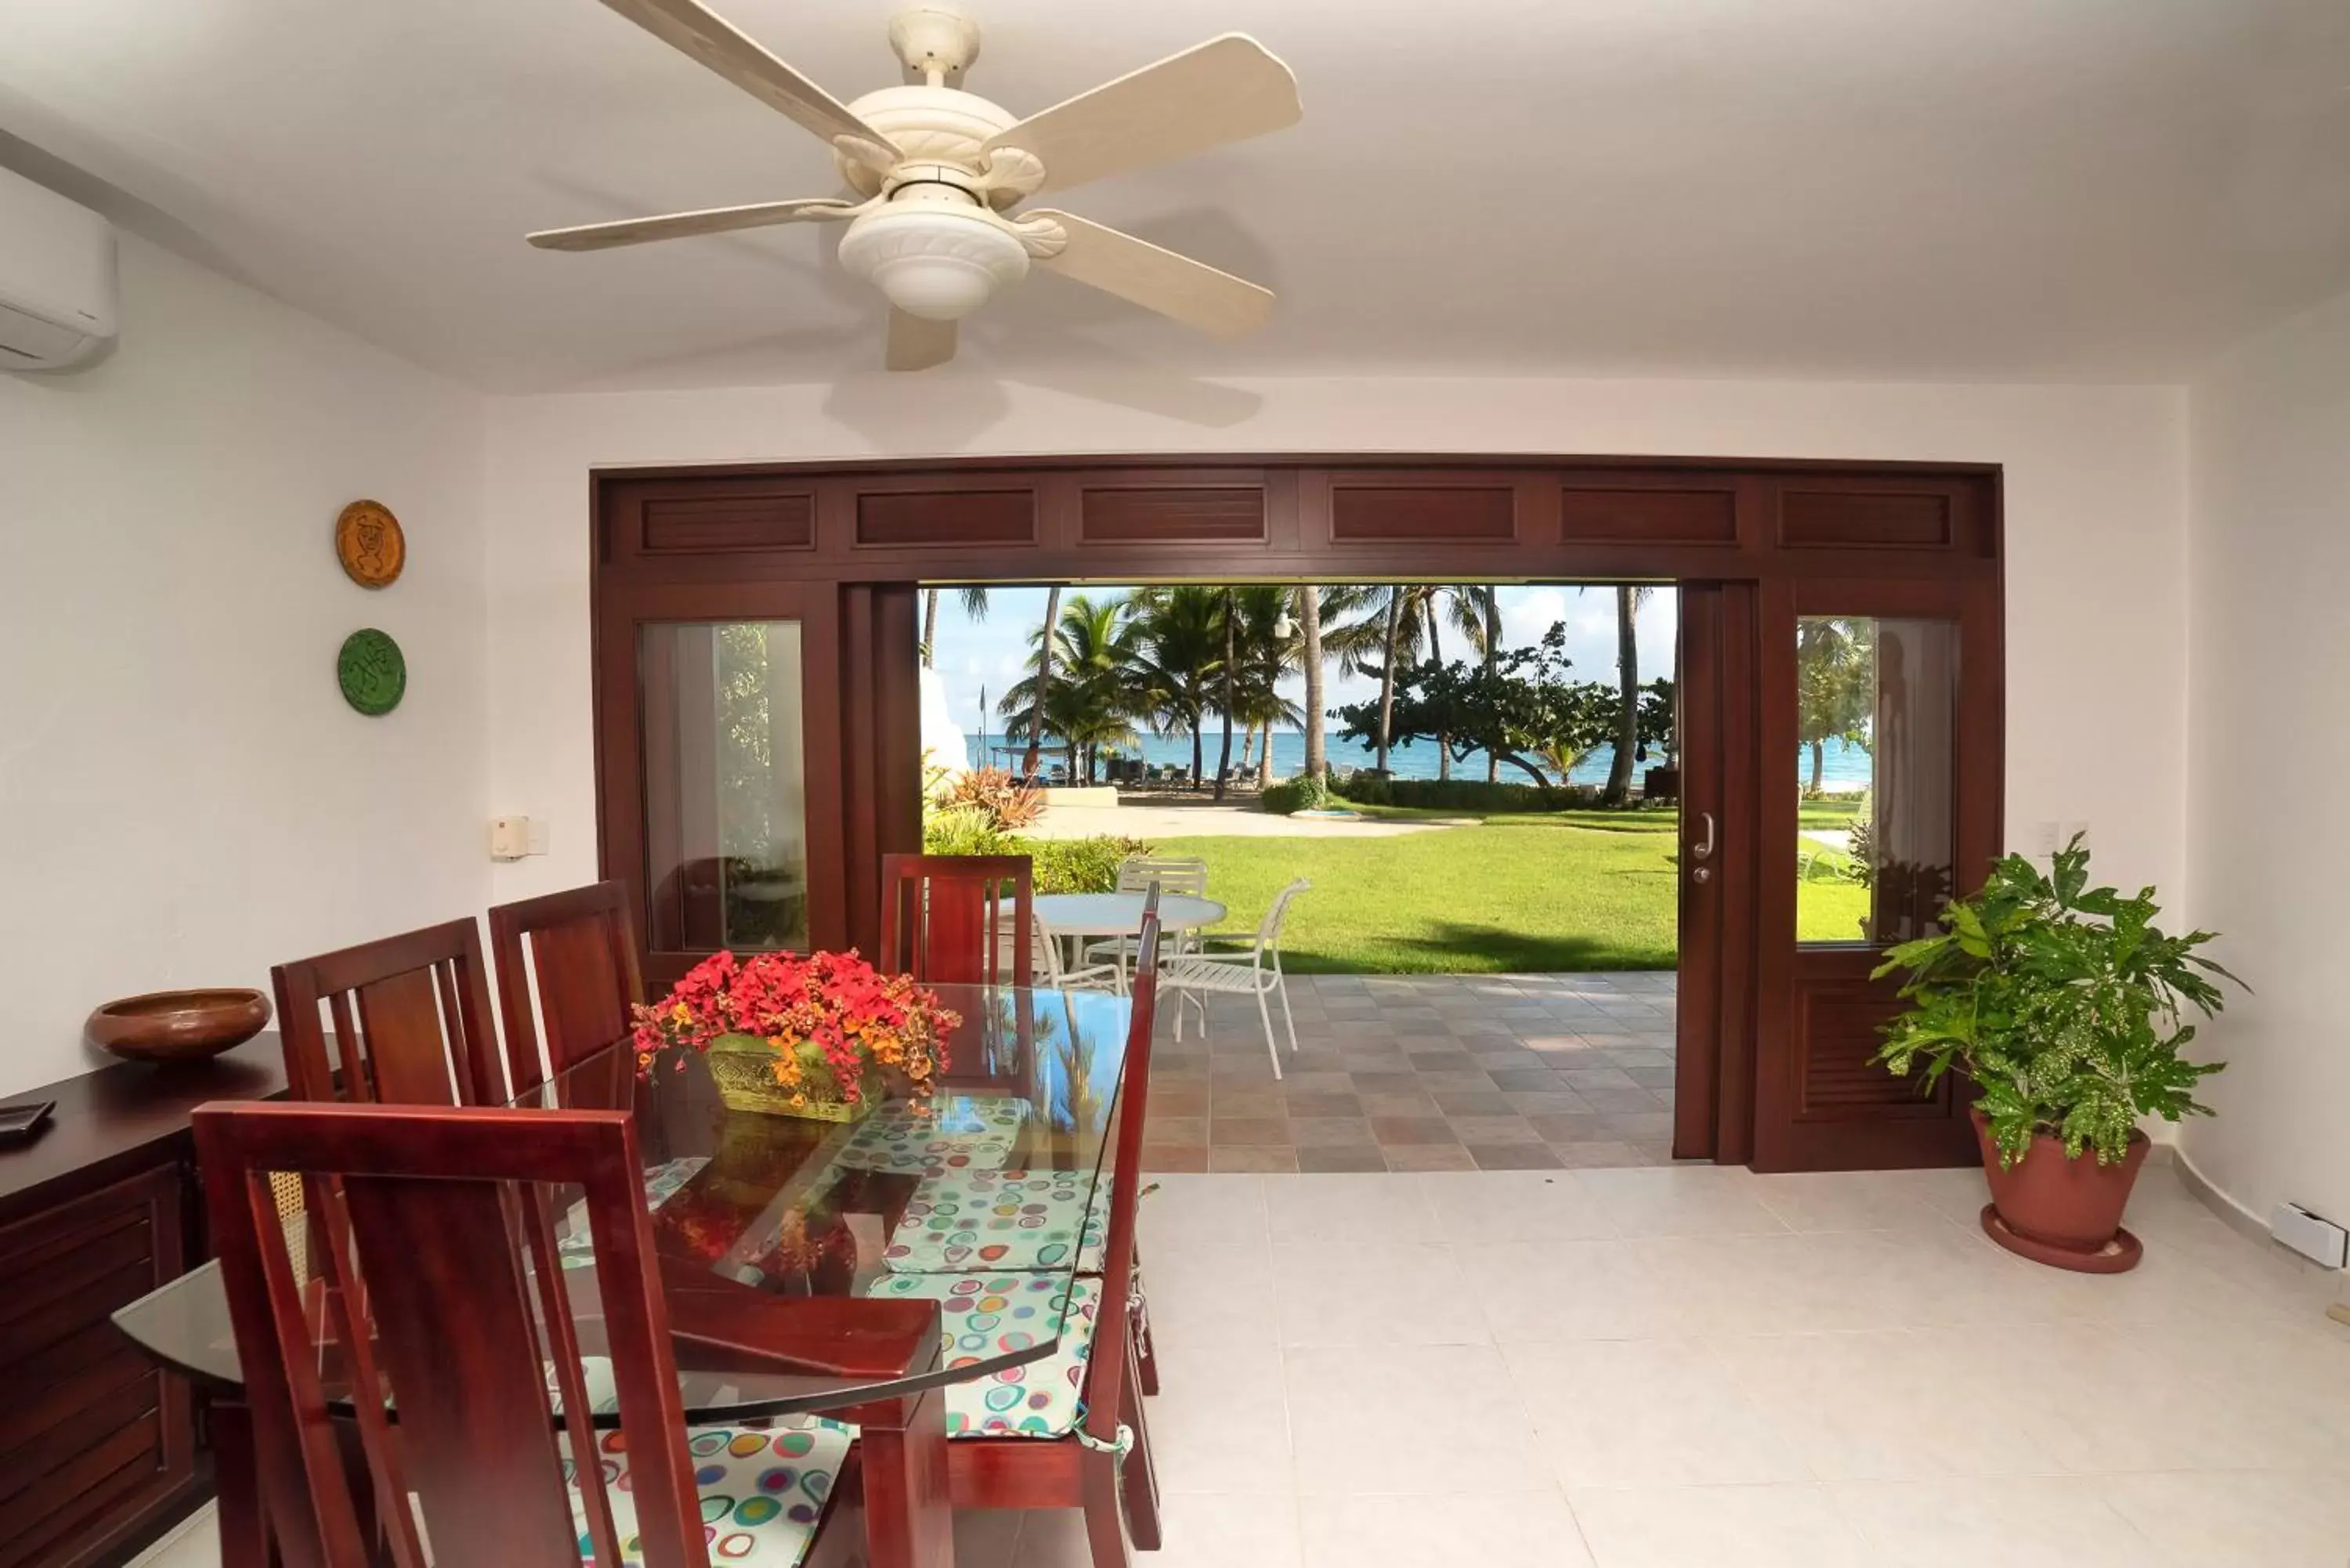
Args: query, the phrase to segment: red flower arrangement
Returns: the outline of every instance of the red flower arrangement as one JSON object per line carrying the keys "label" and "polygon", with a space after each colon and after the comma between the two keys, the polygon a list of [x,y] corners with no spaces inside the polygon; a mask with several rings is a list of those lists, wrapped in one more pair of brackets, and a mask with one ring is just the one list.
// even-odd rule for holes
{"label": "red flower arrangement", "polygon": [[853,951],[763,952],[739,962],[730,951],[720,951],[690,971],[658,1005],[636,1007],[634,1040],[641,1073],[661,1049],[720,1050],[732,1056],[763,1049],[775,1108],[818,1116],[837,1107],[864,1107],[881,1096],[887,1073],[901,1075],[917,1098],[927,1094],[948,1061],[948,1038],[962,1019],[907,975],[882,975]]}

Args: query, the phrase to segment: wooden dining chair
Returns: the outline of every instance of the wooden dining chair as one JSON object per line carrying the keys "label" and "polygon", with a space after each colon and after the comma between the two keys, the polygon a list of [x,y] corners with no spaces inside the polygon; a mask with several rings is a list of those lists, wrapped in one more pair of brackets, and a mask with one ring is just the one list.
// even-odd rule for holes
{"label": "wooden dining chair", "polygon": [[[1021,935],[1034,927],[1033,864],[1027,856],[939,856],[892,854],[882,857],[881,969],[889,972],[909,972],[928,984],[1034,984],[1032,944]],[[1003,919],[1004,888],[1011,888],[1011,920]]]}
{"label": "wooden dining chair", "polygon": [[422,1105],[501,1105],[507,1099],[486,992],[486,976],[476,923],[464,919],[273,967],[272,977],[288,1081],[293,1098]]}
{"label": "wooden dining chair", "polygon": [[[657,1271],[632,1118],[625,1113],[328,1106],[203,1106],[191,1118],[245,1391],[259,1477],[289,1568],[374,1568],[376,1544],[393,1568],[508,1568],[591,1561],[600,1568],[708,1568],[712,1555],[794,1568],[824,1536],[829,1502],[856,1489],[848,1429],[826,1422],[790,1429],[687,1428],[674,1360],[670,1306]],[[579,1197],[595,1249],[600,1338],[594,1393],[556,1254],[551,1196]],[[323,1301],[301,1290],[294,1241],[271,1196],[275,1171],[338,1187],[339,1233],[314,1251],[330,1278]],[[335,1434],[322,1365],[385,1397],[355,1399],[359,1464]],[[617,1410],[618,1429],[595,1428],[597,1409]]]}
{"label": "wooden dining chair", "polygon": [[633,1027],[632,1008],[645,999],[627,884],[616,879],[494,907],[488,912],[491,953],[496,971],[499,1008],[512,1093],[518,1096],[629,1037]]}
{"label": "wooden dining chair", "polygon": [[[1136,1230],[1157,981],[1159,929],[1155,891],[1145,905],[1110,1164],[1108,1214],[1098,1275],[965,1270],[951,1273],[899,1273],[877,1282],[876,1293],[942,1303],[941,1332],[951,1357],[993,1340],[1038,1310],[1063,1310],[1061,1343],[1052,1357],[947,1388],[949,1490],[957,1509],[1066,1508],[1083,1511],[1093,1568],[1125,1568],[1128,1540],[1149,1551],[1161,1543],[1158,1494],[1145,1418],[1135,1335]],[[1054,1297],[1064,1288],[1071,1293],[1065,1307]]]}

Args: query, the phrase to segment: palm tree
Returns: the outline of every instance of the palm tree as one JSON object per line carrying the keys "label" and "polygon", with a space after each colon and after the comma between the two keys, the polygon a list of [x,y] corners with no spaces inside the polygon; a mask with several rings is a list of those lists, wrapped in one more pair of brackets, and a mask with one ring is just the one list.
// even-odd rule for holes
{"label": "palm tree", "polygon": [[[1485,618],[1485,635],[1482,650],[1484,672],[1489,679],[1495,673],[1502,639],[1502,624],[1497,588],[1488,587],[1482,607]],[[1499,782],[1499,756],[1488,753],[1487,780],[1489,784]]]}
{"label": "palm tree", "polygon": [[1061,584],[1050,585],[1047,603],[1042,624],[1045,633],[1038,642],[1039,653],[1033,701],[1028,728],[1027,747],[1023,759],[1023,774],[1032,777],[1036,774],[1045,722],[1047,701],[1053,682],[1054,638],[1050,634],[1058,621]]}
{"label": "palm tree", "polygon": [[1825,740],[1837,737],[1856,745],[1866,745],[1876,698],[1874,622],[1866,618],[1813,618],[1798,621],[1798,737],[1810,752],[1810,794],[1818,794],[1824,785]]}
{"label": "palm tree", "polygon": [[1223,636],[1222,589],[1200,584],[1148,588],[1137,596],[1133,613],[1136,653],[1132,666],[1136,711],[1159,735],[1190,732],[1192,741],[1191,784],[1199,788],[1203,774],[1202,727],[1215,681],[1221,673]]}
{"label": "palm tree", "polygon": [[1605,805],[1621,806],[1627,801],[1638,745],[1638,707],[1640,690],[1638,679],[1636,621],[1638,607],[1653,591],[1653,587],[1619,585],[1615,587],[1618,650],[1618,715],[1609,775],[1602,797]]}
{"label": "palm tree", "polygon": [[1222,591],[1221,616],[1223,649],[1221,665],[1222,685],[1222,743],[1219,772],[1214,786],[1214,799],[1223,801],[1231,772],[1233,713],[1238,669],[1236,589],[1228,584]]}
{"label": "palm tree", "polygon": [[[1496,591],[1489,586],[1469,585],[1426,586],[1419,590],[1420,611],[1427,618],[1428,657],[1433,663],[1442,663],[1439,607],[1449,601],[1451,620],[1463,634],[1472,649],[1485,650],[1488,623],[1487,607]],[[1439,779],[1451,778],[1451,758],[1449,736],[1438,735]]]}
{"label": "palm tree", "polygon": [[[921,663],[924,668],[934,668],[940,589],[933,587],[925,591],[924,622],[920,646]],[[984,620],[989,606],[989,590],[983,587],[967,586],[957,589],[964,612],[972,620]]]}
{"label": "palm tree", "polygon": [[[1133,633],[1128,601],[1118,597],[1099,599],[1075,594],[1063,606],[1054,635],[1054,664],[1058,672],[1046,696],[1045,730],[1082,753],[1086,781],[1092,782],[1100,748],[1131,741]],[[1004,693],[1000,711],[1006,718],[1007,740],[1029,738],[1044,652],[1037,645],[1028,659],[1029,675]],[[1031,643],[1041,646],[1044,628],[1039,628]]]}
{"label": "palm tree", "polygon": [[[1232,618],[1234,623],[1235,674],[1231,700],[1234,718],[1252,733],[1262,733],[1263,743],[1256,763],[1260,788],[1270,783],[1274,727],[1298,724],[1304,716],[1298,706],[1281,694],[1279,686],[1288,672],[1302,662],[1303,645],[1299,628],[1293,624],[1284,636],[1282,622],[1290,617],[1295,590],[1275,586],[1253,585],[1231,590]],[[1248,771],[1244,753],[1242,772]]]}
{"label": "palm tree", "polygon": [[[1327,776],[1327,764],[1324,726],[1324,674],[1321,630],[1321,588],[1309,583],[1296,587],[1296,619],[1303,636],[1302,658],[1305,679],[1305,774],[1316,777]],[[1268,733],[1267,745],[1269,754],[1271,739]]]}
{"label": "palm tree", "polygon": [[1363,586],[1331,590],[1336,610],[1341,615],[1360,609],[1360,618],[1333,629],[1323,640],[1339,655],[1342,673],[1378,674],[1381,682],[1380,723],[1376,746],[1376,768],[1385,773],[1390,748],[1394,680],[1399,662],[1418,657],[1423,619],[1417,607],[1422,587],[1400,584]]}

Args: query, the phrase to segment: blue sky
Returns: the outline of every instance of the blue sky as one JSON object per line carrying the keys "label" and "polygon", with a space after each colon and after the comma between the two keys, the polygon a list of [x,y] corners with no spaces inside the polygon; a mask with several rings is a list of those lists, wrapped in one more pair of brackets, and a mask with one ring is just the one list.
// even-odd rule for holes
{"label": "blue sky", "polygon": [[[951,715],[967,733],[975,732],[981,690],[984,688],[991,711],[990,731],[1002,729],[993,711],[1003,691],[1024,675],[1030,649],[1029,639],[1045,610],[1045,588],[993,588],[986,618],[974,623],[964,612],[954,591],[941,591],[935,664],[945,688]],[[1606,587],[1579,591],[1572,587],[1529,586],[1500,588],[1505,647],[1530,645],[1555,621],[1564,621],[1574,673],[1582,680],[1615,679],[1614,594]],[[1663,587],[1642,605],[1638,623],[1641,680],[1669,675],[1677,625],[1677,596]],[[1330,707],[1376,695],[1376,682],[1358,677],[1340,679],[1333,660],[1325,693]],[[1088,586],[1081,591],[1097,598],[1124,594],[1123,589]],[[1447,658],[1467,658],[1467,650],[1447,638]],[[1302,676],[1289,683],[1292,699],[1302,698]]]}

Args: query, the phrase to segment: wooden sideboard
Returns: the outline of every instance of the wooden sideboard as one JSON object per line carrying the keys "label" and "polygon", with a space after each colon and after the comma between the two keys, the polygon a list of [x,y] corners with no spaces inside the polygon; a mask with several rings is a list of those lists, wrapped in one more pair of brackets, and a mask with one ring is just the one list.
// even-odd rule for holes
{"label": "wooden sideboard", "polygon": [[204,1256],[201,1203],[187,1117],[206,1101],[274,1098],[286,1089],[278,1037],[270,1032],[207,1064],[170,1068],[124,1062],[0,1100],[0,1105],[55,1100],[50,1125],[33,1145],[0,1151],[0,1568],[92,1568],[124,1558],[195,1505],[207,1491],[194,1401],[184,1380],[159,1370],[109,1322],[111,1312],[178,1275]]}

